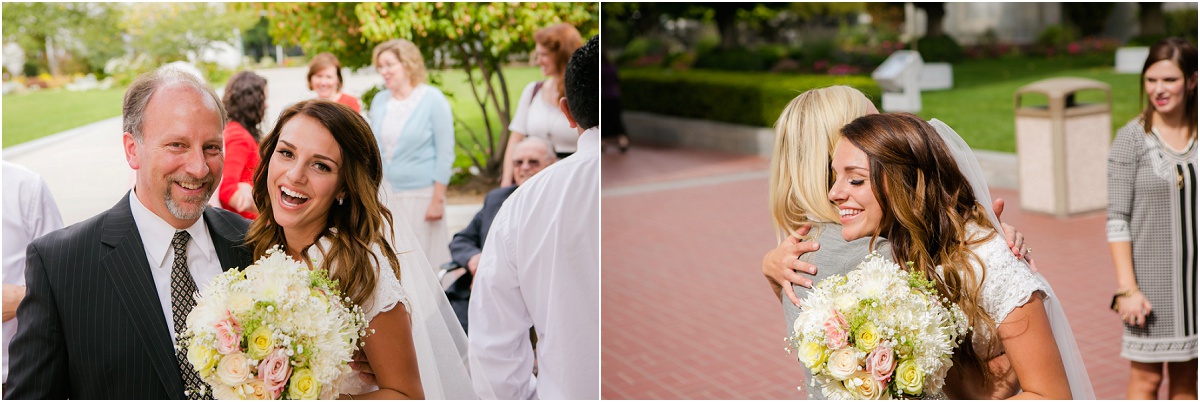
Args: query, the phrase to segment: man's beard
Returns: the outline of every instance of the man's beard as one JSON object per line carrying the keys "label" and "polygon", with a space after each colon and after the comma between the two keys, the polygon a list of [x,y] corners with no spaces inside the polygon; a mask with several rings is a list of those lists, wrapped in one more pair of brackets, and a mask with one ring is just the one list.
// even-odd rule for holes
{"label": "man's beard", "polygon": [[[180,175],[172,176],[167,178],[169,185],[167,190],[164,195],[165,204],[169,212],[178,219],[189,220],[197,219],[202,216],[204,210],[216,187],[212,175],[199,179],[193,179],[189,176],[185,175]],[[184,197],[178,200],[173,197],[170,184],[183,181],[190,182],[199,182],[201,186],[206,187],[202,196],[194,197]],[[190,206],[199,203],[198,207]]]}

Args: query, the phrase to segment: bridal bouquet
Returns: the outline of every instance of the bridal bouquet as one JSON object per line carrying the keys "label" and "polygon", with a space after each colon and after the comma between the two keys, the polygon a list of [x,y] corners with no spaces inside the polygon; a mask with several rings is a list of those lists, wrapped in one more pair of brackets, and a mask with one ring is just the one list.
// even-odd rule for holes
{"label": "bridal bouquet", "polygon": [[[336,281],[330,280],[325,270],[311,269],[289,257],[277,246],[252,265],[242,270],[231,269],[216,277],[199,299],[187,319],[187,329],[181,333],[180,343],[187,346],[187,360],[211,388],[212,396],[221,399],[331,399],[337,397],[339,377],[346,371],[361,337],[365,336],[366,321],[360,308],[339,294]],[[208,392],[203,389],[188,392]]]}
{"label": "bridal bouquet", "polygon": [[829,277],[816,285],[802,303],[802,311],[794,324],[793,335],[789,340],[799,360],[815,374],[809,384],[820,385],[827,399],[891,399],[940,395],[954,350],[963,340],[968,329],[967,319],[960,308],[939,296],[932,283],[918,273],[910,273],[874,252],[848,274]]}

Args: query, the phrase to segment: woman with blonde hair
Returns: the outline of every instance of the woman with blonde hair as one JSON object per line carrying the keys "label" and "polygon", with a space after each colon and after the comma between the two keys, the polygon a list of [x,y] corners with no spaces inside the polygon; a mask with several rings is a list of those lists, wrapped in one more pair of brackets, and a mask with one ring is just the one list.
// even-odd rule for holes
{"label": "woman with blonde hair", "polygon": [[426,84],[426,72],[423,58],[418,47],[409,40],[395,39],[375,46],[372,60],[375,67],[384,80],[385,89],[374,96],[369,109],[369,119],[382,155],[385,180],[383,185],[388,205],[415,233],[431,266],[437,266],[451,259],[448,249],[449,236],[444,217],[446,192],[455,158],[454,120],[450,105],[443,93],[438,89]]}
{"label": "woman with blonde hair", "polygon": [[534,35],[535,47],[534,51],[535,59],[546,79],[528,84],[523,91],[509,127],[510,132],[502,172],[501,187],[513,185],[512,155],[517,145],[527,136],[541,137],[553,144],[554,150],[560,159],[574,153],[579,134],[572,128],[559,107],[559,99],[565,96],[564,85],[565,68],[570,57],[584,43],[577,29],[566,23],[560,23],[538,30]]}
{"label": "woman with blonde hair", "polygon": [[[777,236],[785,238],[778,246],[763,256],[762,271],[783,306],[786,327],[789,334],[800,311],[798,292],[802,295],[816,282],[836,274],[844,274],[854,269],[871,250],[870,239],[847,241],[842,238],[839,211],[828,199],[827,193],[832,182],[830,163],[834,149],[841,137],[840,128],[857,117],[879,113],[871,101],[858,90],[847,86],[832,86],[807,91],[794,98],[784,109],[775,125],[775,137],[770,166],[769,204]],[[1022,235],[1005,224],[1006,240],[1010,243],[1013,253],[1023,257],[1026,252]],[[886,238],[875,242],[875,249],[887,256]],[[806,394],[809,398],[824,399],[823,393],[817,389],[807,389]],[[993,364],[1006,365],[1002,358]]]}

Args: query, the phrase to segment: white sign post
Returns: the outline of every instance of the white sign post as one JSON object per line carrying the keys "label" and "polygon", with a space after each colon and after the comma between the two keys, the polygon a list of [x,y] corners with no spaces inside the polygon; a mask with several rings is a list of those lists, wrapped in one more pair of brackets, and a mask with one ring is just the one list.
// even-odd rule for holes
{"label": "white sign post", "polygon": [[872,73],[872,78],[877,81],[883,91],[882,98],[882,104],[884,112],[892,112],[899,111],[915,113],[921,111],[921,71],[924,65],[923,60],[918,52],[909,50],[900,50],[893,53]]}

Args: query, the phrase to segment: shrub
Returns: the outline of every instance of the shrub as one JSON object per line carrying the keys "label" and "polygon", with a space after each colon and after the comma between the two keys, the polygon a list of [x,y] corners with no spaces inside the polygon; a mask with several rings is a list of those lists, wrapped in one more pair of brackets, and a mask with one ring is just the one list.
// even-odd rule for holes
{"label": "shrub", "polygon": [[361,105],[364,113],[369,112],[370,107],[374,97],[380,92],[384,89],[382,85],[376,85],[365,91],[360,97]]}
{"label": "shrub", "polygon": [[151,71],[160,65],[153,58],[143,53],[136,54],[138,55],[130,54],[108,60],[104,69],[107,74],[115,79],[122,86],[126,86],[130,84],[140,75],[146,72]]}
{"label": "shrub", "polygon": [[740,48],[735,49],[725,50],[718,49],[707,53],[698,55],[695,64],[695,68],[730,71],[761,71],[766,69],[767,67],[762,57],[756,52]]}
{"label": "shrub", "polygon": [[685,70],[691,68],[696,62],[697,58],[695,52],[688,50],[690,51],[674,52],[669,55],[663,60],[663,64],[667,67],[677,70]]}
{"label": "shrub", "polygon": [[619,58],[619,62],[623,64],[654,56],[665,57],[668,51],[666,44],[662,40],[647,38],[641,38],[639,37],[629,42],[622,52]]}
{"label": "shrub", "polygon": [[786,46],[782,45],[767,44],[759,46],[755,51],[756,53],[762,61],[763,66],[768,68],[775,65],[781,60],[787,58],[789,51]]}
{"label": "shrub", "polygon": [[956,63],[962,61],[964,53],[963,49],[950,35],[944,35],[937,37],[925,37],[921,38],[916,41],[916,47],[925,62],[941,62]]}
{"label": "shrub", "polygon": [[834,58],[836,49],[836,45],[834,41],[830,40],[818,40],[807,43],[803,46],[792,49],[792,57],[804,64],[811,64],[819,60],[829,60]]}
{"label": "shrub", "polygon": [[620,72],[623,105],[629,110],[637,110],[665,115],[763,127],[772,127],[785,106],[796,96],[807,90],[835,85],[847,85],[857,88],[873,100],[880,99],[880,89],[873,80],[865,76],[796,75],[765,73],[734,73],[701,70],[675,71],[656,69],[625,69]]}
{"label": "shrub", "polygon": [[1066,27],[1062,25],[1050,25],[1039,34],[1035,42],[1038,45],[1047,48],[1064,48],[1070,43],[1078,40],[1079,35],[1074,29]]}
{"label": "shrub", "polygon": [[38,65],[40,64],[34,62],[30,60],[26,60],[22,67],[22,72],[24,76],[29,77],[36,77],[39,73],[43,71],[49,70]]}
{"label": "shrub", "polygon": [[1168,37],[1170,35],[1160,34],[1151,34],[1147,35],[1139,35],[1133,37],[1128,40],[1126,45],[1131,47],[1138,46],[1143,46],[1148,47],[1153,45],[1159,41]]}
{"label": "shrub", "polygon": [[1197,9],[1185,9],[1164,13],[1166,34],[1148,35],[1139,35],[1132,38],[1127,42],[1126,46],[1151,46],[1163,39],[1174,36],[1183,38],[1196,45],[1197,37]]}
{"label": "shrub", "polygon": [[1190,41],[1194,45],[1197,43],[1198,24],[1198,10],[1194,8],[1189,8],[1165,13],[1166,24],[1166,31],[1171,35],[1182,37]]}
{"label": "shrub", "polygon": [[210,85],[215,85],[226,82],[234,73],[234,71],[221,67],[220,65],[214,62],[197,62],[197,68],[203,73],[204,77]]}

